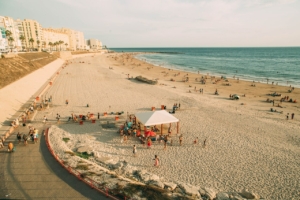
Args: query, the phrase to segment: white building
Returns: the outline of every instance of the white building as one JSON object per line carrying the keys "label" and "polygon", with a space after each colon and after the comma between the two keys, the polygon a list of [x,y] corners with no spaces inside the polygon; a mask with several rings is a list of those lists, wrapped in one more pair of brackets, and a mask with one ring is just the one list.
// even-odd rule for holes
{"label": "white building", "polygon": [[86,40],[88,41],[86,42],[89,47],[89,49],[94,50],[101,50],[102,48],[102,42],[100,40],[96,39],[88,39],[90,40]]}

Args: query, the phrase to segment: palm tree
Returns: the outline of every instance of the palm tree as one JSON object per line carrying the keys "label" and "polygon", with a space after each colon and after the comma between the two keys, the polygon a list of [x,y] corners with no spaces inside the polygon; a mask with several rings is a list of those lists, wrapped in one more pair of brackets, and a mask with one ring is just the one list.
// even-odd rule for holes
{"label": "palm tree", "polygon": [[12,32],[8,30],[6,30],[5,33],[7,39],[8,45],[10,43],[9,39],[12,34]]}
{"label": "palm tree", "polygon": [[39,46],[40,48],[39,43],[40,45],[40,40],[37,40],[38,52],[39,50]]}
{"label": "palm tree", "polygon": [[13,46],[12,41],[13,43],[14,39],[13,37],[9,37],[8,40],[9,43],[11,48],[11,52],[12,52]]}
{"label": "palm tree", "polygon": [[42,44],[43,49],[45,49],[46,45],[46,43],[47,42],[43,41]]}
{"label": "palm tree", "polygon": [[22,49],[26,48],[25,47],[24,44],[23,46],[25,38],[22,34],[19,38],[21,40],[22,44]]}
{"label": "palm tree", "polygon": [[67,48],[68,44],[66,43],[65,42],[66,49],[67,51]]}
{"label": "palm tree", "polygon": [[29,39],[29,43],[31,43],[32,49],[33,51],[33,46],[34,40],[35,39],[31,38]]}
{"label": "palm tree", "polygon": [[61,44],[65,43],[64,42],[60,40],[61,41],[58,41],[59,46],[60,44],[60,52],[61,50]]}
{"label": "palm tree", "polygon": [[50,50],[52,51],[52,48],[51,47],[54,45],[52,44],[54,43],[50,42],[47,44],[50,46]]}
{"label": "palm tree", "polygon": [[56,42],[54,43],[56,51],[58,51],[57,45],[58,47],[59,42]]}

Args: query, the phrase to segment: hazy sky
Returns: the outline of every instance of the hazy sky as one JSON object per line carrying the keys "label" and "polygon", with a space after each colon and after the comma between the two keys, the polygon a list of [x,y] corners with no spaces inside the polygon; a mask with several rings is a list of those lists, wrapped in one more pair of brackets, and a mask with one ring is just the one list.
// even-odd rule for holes
{"label": "hazy sky", "polygon": [[0,0],[0,15],[23,19],[34,19],[41,23],[43,27],[67,27],[84,32],[85,38],[97,38],[109,47],[239,47],[244,46],[248,47],[257,46],[300,46],[300,0],[146,0],[26,0]]}

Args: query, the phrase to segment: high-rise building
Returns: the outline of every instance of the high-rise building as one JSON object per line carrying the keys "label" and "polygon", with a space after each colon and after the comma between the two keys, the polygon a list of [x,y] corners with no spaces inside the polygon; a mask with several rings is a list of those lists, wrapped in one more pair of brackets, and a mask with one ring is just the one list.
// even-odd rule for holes
{"label": "high-rise building", "polygon": [[37,21],[29,19],[25,19],[22,22],[24,32],[25,40],[25,46],[28,48],[38,49],[40,48],[42,44],[43,36],[42,27]]}
{"label": "high-rise building", "polygon": [[[55,50],[66,50],[68,47],[70,43],[68,34],[58,29],[48,28],[43,28],[42,31],[43,31],[43,35],[42,48],[46,50],[51,50],[49,49]],[[55,45],[50,46],[50,44],[54,44],[57,43],[59,44]]]}

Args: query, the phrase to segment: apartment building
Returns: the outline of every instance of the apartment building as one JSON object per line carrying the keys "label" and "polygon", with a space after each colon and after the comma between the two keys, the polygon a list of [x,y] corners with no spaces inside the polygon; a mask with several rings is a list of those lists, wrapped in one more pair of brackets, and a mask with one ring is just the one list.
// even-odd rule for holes
{"label": "apartment building", "polygon": [[[45,50],[66,50],[69,48],[70,42],[68,34],[58,29],[48,28],[43,28],[42,31],[43,31],[43,35],[42,48]],[[53,44],[60,41],[62,42],[57,45],[50,45],[51,43]]]}
{"label": "apartment building", "polygon": [[11,35],[6,37],[7,42],[6,43],[6,47],[4,48],[12,50],[15,49],[19,50],[23,47],[22,46],[20,39],[19,40],[20,34],[19,29],[15,26],[15,22],[13,18],[5,16],[0,16],[0,25],[2,28],[2,32],[4,28],[5,29],[4,32],[6,31],[10,31]]}
{"label": "apartment building", "polygon": [[86,40],[88,41],[86,42],[89,47],[90,50],[98,50],[102,49],[102,42],[100,40],[96,39],[88,39],[90,40]]}
{"label": "apartment building", "polygon": [[24,32],[24,36],[25,38],[24,43],[27,48],[40,49],[42,45],[43,38],[43,34],[42,27],[37,21],[29,19],[24,19],[22,22],[22,24]]}
{"label": "apartment building", "polygon": [[69,39],[69,49],[72,51],[80,50],[84,50],[86,48],[85,39],[84,41],[84,36],[83,32],[78,31],[67,28],[59,28],[61,29],[56,29],[63,32],[68,35]]}

